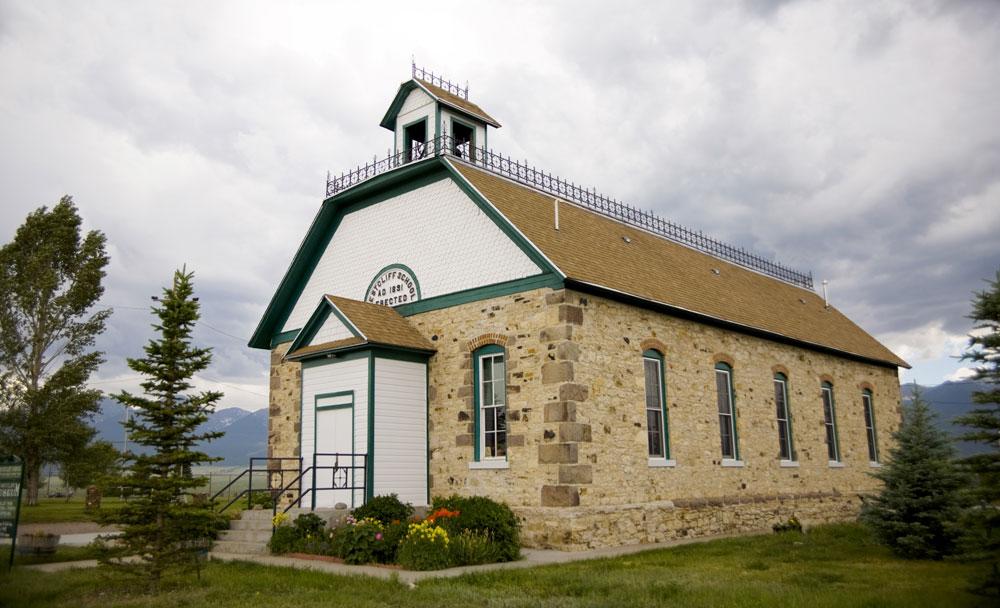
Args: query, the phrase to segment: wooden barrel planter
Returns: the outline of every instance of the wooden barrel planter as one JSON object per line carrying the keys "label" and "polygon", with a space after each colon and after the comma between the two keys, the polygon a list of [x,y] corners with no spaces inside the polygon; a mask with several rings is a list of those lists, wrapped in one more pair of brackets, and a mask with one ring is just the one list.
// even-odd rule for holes
{"label": "wooden barrel planter", "polygon": [[17,541],[17,553],[23,555],[46,555],[55,553],[57,547],[60,539],[60,535],[47,533],[32,533],[19,535]]}

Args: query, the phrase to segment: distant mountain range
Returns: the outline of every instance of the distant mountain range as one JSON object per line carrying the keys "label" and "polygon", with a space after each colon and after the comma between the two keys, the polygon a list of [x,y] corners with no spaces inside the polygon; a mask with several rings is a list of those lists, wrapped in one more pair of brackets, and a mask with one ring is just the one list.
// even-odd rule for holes
{"label": "distant mountain range", "polygon": [[[203,432],[222,431],[226,433],[220,438],[198,447],[212,456],[224,458],[218,465],[247,467],[250,456],[267,456],[267,436],[268,412],[266,408],[253,412],[234,407],[218,410],[210,415],[209,421],[198,430]],[[125,417],[124,407],[113,399],[103,398],[101,402],[101,410],[92,420],[100,439],[110,442],[119,449],[123,448],[125,437],[124,428],[121,424]]]}
{"label": "distant mountain range", "polygon": [[[989,385],[984,382],[969,380],[965,381],[948,382],[935,386],[921,386],[910,383],[901,386],[901,392],[904,403],[910,403],[915,389],[919,388],[922,397],[937,415],[937,426],[945,431],[955,439],[966,431],[963,427],[954,424],[954,419],[967,413],[977,405],[972,402],[972,393],[989,390]],[[989,446],[979,443],[963,442],[956,439],[955,446],[960,456],[966,456],[987,451]]]}

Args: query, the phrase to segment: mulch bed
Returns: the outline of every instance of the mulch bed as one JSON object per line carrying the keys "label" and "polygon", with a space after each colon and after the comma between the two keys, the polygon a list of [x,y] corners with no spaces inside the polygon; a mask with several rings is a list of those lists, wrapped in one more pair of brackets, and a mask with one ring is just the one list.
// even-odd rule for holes
{"label": "mulch bed", "polygon": [[[279,556],[305,560],[326,562],[330,563],[345,564],[343,559],[337,557],[303,553],[286,553]],[[389,564],[372,563],[364,565],[393,570],[403,570],[402,566],[395,564]]]}

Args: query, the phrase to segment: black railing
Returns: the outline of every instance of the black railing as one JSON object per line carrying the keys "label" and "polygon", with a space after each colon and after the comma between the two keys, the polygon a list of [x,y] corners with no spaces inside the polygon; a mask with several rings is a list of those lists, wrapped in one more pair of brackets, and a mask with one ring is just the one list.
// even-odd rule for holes
{"label": "black railing", "polygon": [[415,161],[434,156],[449,155],[477,167],[582,206],[606,216],[661,236],[718,258],[807,289],[813,289],[812,273],[799,271],[741,248],[733,246],[659,217],[652,213],[602,195],[592,188],[587,188],[560,178],[528,164],[481,147],[474,147],[469,143],[445,134],[422,143],[405,147],[402,151],[388,154],[386,158],[361,165],[336,177],[327,176],[326,196],[330,197],[379,175]]}
{"label": "black railing", "polygon": [[415,62],[411,60],[411,74],[413,79],[421,80],[451,93],[468,101],[468,83],[464,88],[445,79],[440,75],[416,66]]}
{"label": "black railing", "polygon": [[[301,506],[302,500],[307,496],[313,498],[309,506],[314,508],[318,492],[335,491],[350,491],[352,499],[357,491],[361,491],[361,504],[365,503],[367,495],[367,454],[353,453],[315,453],[313,457],[313,464],[303,470],[284,487],[279,490],[276,496],[280,497],[290,490],[297,489],[297,494],[281,511],[286,512],[297,505]],[[307,488],[302,489],[302,482],[305,478],[312,480]],[[279,506],[276,499],[272,513],[277,514]]]}
{"label": "black railing", "polygon": [[[246,478],[247,488],[240,491],[218,510],[222,513],[246,495],[248,499],[248,507],[252,508],[254,494],[268,493],[272,501],[276,501],[280,494],[275,488],[282,488],[286,485],[285,480],[286,475],[299,475],[302,469],[302,457],[251,457],[249,468],[243,471],[210,498],[210,503],[214,502],[236,484]],[[264,482],[258,481],[258,487],[254,487],[254,476],[266,475]]]}

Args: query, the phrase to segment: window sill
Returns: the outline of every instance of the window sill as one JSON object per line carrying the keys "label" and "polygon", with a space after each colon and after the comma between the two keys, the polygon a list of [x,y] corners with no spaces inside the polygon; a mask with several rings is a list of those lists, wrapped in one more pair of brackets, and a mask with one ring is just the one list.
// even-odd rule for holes
{"label": "window sill", "polygon": [[665,467],[670,468],[677,466],[676,461],[672,459],[656,458],[648,458],[648,466],[651,468],[661,468]]}
{"label": "window sill", "polygon": [[831,468],[844,468],[845,466],[844,462],[838,461],[828,461],[828,466]]}
{"label": "window sill", "polygon": [[872,468],[881,468],[882,466],[880,462],[869,461],[869,466]]}
{"label": "window sill", "polygon": [[724,459],[721,462],[721,466],[725,468],[740,468],[744,467],[744,463],[742,460]]}
{"label": "window sill", "polygon": [[509,462],[505,459],[495,459],[493,460],[474,461],[469,463],[469,470],[475,470],[500,469],[509,469]]}
{"label": "window sill", "polygon": [[797,468],[801,465],[796,461],[788,460],[781,460],[779,466],[782,468]]}

